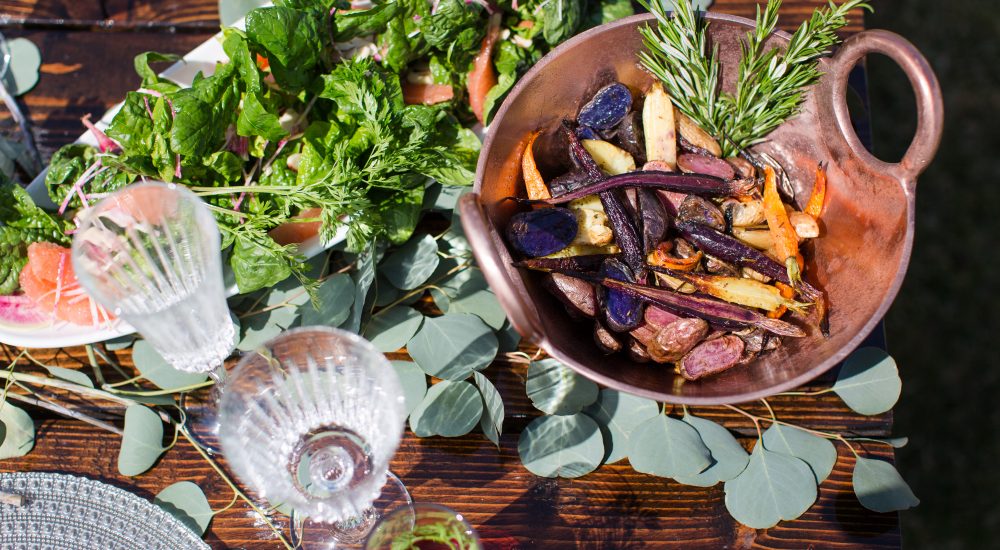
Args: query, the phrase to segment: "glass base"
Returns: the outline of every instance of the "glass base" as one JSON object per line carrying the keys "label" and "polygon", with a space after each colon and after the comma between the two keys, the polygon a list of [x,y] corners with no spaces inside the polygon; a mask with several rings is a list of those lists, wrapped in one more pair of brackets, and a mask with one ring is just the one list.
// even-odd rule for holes
{"label": "glass base", "polygon": [[361,516],[336,523],[328,523],[314,522],[299,515],[293,510],[290,516],[290,525],[291,543],[296,549],[311,550],[357,549],[363,548],[367,537],[379,520],[398,508],[408,508],[412,506],[412,500],[405,486],[392,472],[388,472],[386,483],[381,489],[381,493],[372,504]]}

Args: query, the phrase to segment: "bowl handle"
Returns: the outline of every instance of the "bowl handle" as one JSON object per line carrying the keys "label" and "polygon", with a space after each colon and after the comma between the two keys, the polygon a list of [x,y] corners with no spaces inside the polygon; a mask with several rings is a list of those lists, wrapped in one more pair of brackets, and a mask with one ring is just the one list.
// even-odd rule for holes
{"label": "bowl handle", "polygon": [[542,342],[541,322],[536,311],[530,304],[527,297],[522,296],[508,276],[507,269],[497,247],[502,246],[502,242],[492,226],[488,221],[478,194],[468,193],[459,198],[459,210],[464,231],[470,243],[477,262],[488,284],[492,288],[515,330],[527,340],[537,344]]}
{"label": "bowl handle", "polygon": [[[932,159],[940,144],[943,127],[943,103],[941,91],[935,74],[927,61],[914,45],[895,33],[883,30],[868,30],[853,35],[846,40],[832,58],[829,73],[831,79],[830,93],[837,126],[849,149],[873,171],[890,174],[905,182],[906,190],[912,193],[915,187],[916,177],[923,172]],[[878,53],[886,55],[898,64],[908,78],[915,93],[918,119],[915,137],[899,163],[888,163],[878,159],[868,152],[854,131],[846,101],[847,84],[849,73],[861,58],[870,53]]]}

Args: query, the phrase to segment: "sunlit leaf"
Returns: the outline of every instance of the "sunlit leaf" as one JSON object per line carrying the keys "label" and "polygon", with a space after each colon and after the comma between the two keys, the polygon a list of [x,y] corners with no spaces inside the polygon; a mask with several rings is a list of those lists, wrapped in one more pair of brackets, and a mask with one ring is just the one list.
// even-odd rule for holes
{"label": "sunlit leaf", "polygon": [[544,477],[553,477],[576,478],[591,472],[599,466],[604,455],[603,439],[598,426],[594,420],[582,413],[570,415],[546,415],[535,419],[521,432],[517,449],[524,467],[536,475]]}
{"label": "sunlit leaf", "polygon": [[629,436],[628,460],[636,471],[664,477],[676,477],[691,476],[701,472],[711,465],[712,457],[709,449],[702,441],[698,431],[688,423],[665,415],[658,415],[639,424]]}
{"label": "sunlit leaf", "polygon": [[381,249],[371,246],[358,255],[355,263],[356,267],[355,271],[350,274],[355,284],[355,298],[351,310],[350,317],[339,327],[358,334],[368,311],[366,307],[369,295],[369,291],[375,279],[376,273],[375,266],[380,256]]}
{"label": "sunlit leaf", "polygon": [[530,363],[526,383],[526,392],[535,407],[546,413],[561,415],[577,413],[587,406],[595,402],[598,396],[599,390],[596,384],[580,375],[557,360],[550,358]]}
{"label": "sunlit leaf", "polygon": [[830,474],[837,460],[837,452],[832,442],[824,438],[809,433],[797,428],[774,423],[763,433],[763,443],[767,450],[780,453],[799,458],[806,462],[814,472],[818,484],[824,481]]}
{"label": "sunlit leaf", "polygon": [[410,290],[419,286],[427,280],[435,270],[440,260],[437,242],[431,235],[424,235],[420,237],[414,237],[398,249],[386,257],[379,267],[379,271],[392,284],[402,290]]}
{"label": "sunlit leaf", "polygon": [[895,361],[882,349],[873,347],[865,347],[855,351],[844,362],[837,380],[832,388],[851,409],[861,414],[870,415],[880,414],[889,410],[894,406],[900,396],[902,384]]}
{"label": "sunlit leaf", "polygon": [[425,373],[414,363],[410,361],[403,361],[395,360],[391,362],[399,378],[405,399],[407,414],[412,413],[415,408],[420,404],[426,395],[427,387],[427,381]]}
{"label": "sunlit leaf", "polygon": [[162,447],[163,431],[163,424],[158,414],[143,405],[131,405],[126,409],[125,418],[124,433],[118,458],[118,471],[124,476],[136,476],[148,470],[156,461],[165,449]]}
{"label": "sunlit leaf", "polygon": [[7,73],[3,75],[4,84],[12,96],[19,96],[31,90],[38,82],[41,63],[41,57],[38,47],[31,41],[25,38],[15,38],[7,41],[7,45],[10,55],[10,63]]}
{"label": "sunlit leaf", "polygon": [[493,384],[484,375],[479,372],[473,372],[475,382],[481,394],[485,408],[480,420],[480,426],[487,438],[499,448],[499,439],[502,434],[503,423],[505,416],[505,409],[501,396]]}
{"label": "sunlit leaf", "polygon": [[772,527],[782,520],[791,520],[799,517],[815,502],[817,495],[816,479],[808,464],[800,459],[780,453],[768,451],[759,441],[752,452],[746,469],[737,477],[725,483],[725,506],[734,519],[749,527],[760,529]]}
{"label": "sunlit leaf", "polygon": [[133,363],[142,376],[161,389],[175,389],[198,384],[207,380],[207,375],[203,373],[188,373],[175,369],[160,356],[146,340],[139,340],[134,344],[132,354]]}
{"label": "sunlit leaf", "polygon": [[179,520],[186,526],[200,536],[204,534],[214,514],[212,509],[201,488],[197,485],[189,481],[183,481],[172,484],[161,491],[154,497],[153,503],[159,506]]}
{"label": "sunlit leaf", "polygon": [[105,348],[109,351],[119,351],[131,347],[136,340],[135,335],[127,335],[105,341],[104,344]]}
{"label": "sunlit leaf", "polygon": [[415,435],[422,437],[437,435],[448,437],[455,437],[467,434],[478,424],[483,411],[483,402],[476,387],[467,382],[446,380],[431,386],[422,402],[410,415],[410,426]]}
{"label": "sunlit leaf", "polygon": [[0,401],[0,423],[4,428],[4,436],[0,445],[0,459],[23,456],[29,452],[33,447],[35,439],[35,430],[33,420],[25,411],[5,401]]}
{"label": "sunlit leaf", "polygon": [[599,394],[598,399],[583,411],[597,421],[601,429],[604,441],[605,451],[604,462],[613,463],[626,457],[629,449],[629,434],[641,423],[658,415],[660,411],[658,404],[654,401],[616,390],[610,389],[602,389]]}
{"label": "sunlit leaf", "polygon": [[396,307],[380,312],[373,316],[364,330],[364,337],[369,340],[380,352],[392,352],[404,347],[414,335],[420,327],[424,317],[421,313],[410,307]]}
{"label": "sunlit leaf", "polygon": [[49,373],[53,377],[68,381],[78,385],[92,388],[94,387],[93,383],[88,376],[81,371],[54,366],[45,366],[46,369]]}
{"label": "sunlit leaf", "polygon": [[697,430],[703,442],[710,450],[712,457],[712,464],[702,472],[688,476],[680,476],[675,479],[682,484],[701,487],[710,487],[721,481],[727,481],[736,477],[745,469],[749,460],[749,455],[731,433],[724,427],[710,420],[689,414],[685,414],[682,420]]}
{"label": "sunlit leaf", "polygon": [[411,356],[426,373],[440,378],[452,380],[464,380],[475,370],[479,370],[485,367],[495,358],[498,348],[498,341],[492,329],[476,316],[469,314],[449,314],[436,318],[426,318],[421,327],[410,341],[407,347]]}
{"label": "sunlit leaf", "polygon": [[355,294],[355,285],[349,274],[334,274],[323,282],[318,289],[319,311],[314,307],[311,301],[305,301],[299,308],[299,313],[301,317],[299,324],[303,326],[324,326],[337,327],[349,317]]}
{"label": "sunlit leaf", "polygon": [[242,336],[237,346],[240,351],[251,351],[273,338],[285,330],[294,326],[299,320],[299,308],[309,301],[309,295],[298,281],[293,278],[289,278],[276,286],[267,293],[263,300],[258,301],[250,306],[250,310],[244,312],[240,320]]}
{"label": "sunlit leaf", "polygon": [[504,324],[506,320],[506,315],[495,295],[490,289],[481,272],[478,268],[470,267],[437,285],[439,287],[431,290],[435,302],[442,311],[450,313],[471,313],[478,316],[495,329],[499,330]]}
{"label": "sunlit leaf", "polygon": [[919,500],[891,463],[880,460],[857,457],[852,477],[854,490],[859,500],[864,507],[877,512],[888,512],[908,509],[919,505]]}

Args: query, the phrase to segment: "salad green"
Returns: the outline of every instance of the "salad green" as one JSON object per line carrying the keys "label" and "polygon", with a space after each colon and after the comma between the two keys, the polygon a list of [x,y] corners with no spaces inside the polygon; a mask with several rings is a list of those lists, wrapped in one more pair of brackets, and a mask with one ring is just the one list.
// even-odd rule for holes
{"label": "salad green", "polygon": [[[469,127],[474,120],[464,93],[468,73],[484,39],[490,14],[503,13],[502,30],[491,62],[497,80],[484,102],[487,121],[519,76],[554,45],[586,27],[633,13],[630,1],[560,0],[501,1],[425,0],[379,1],[367,9],[351,9],[345,2],[326,0],[279,0],[272,6],[255,9],[246,16],[246,32],[231,28],[223,32],[223,47],[230,61],[218,64],[211,75],[198,74],[186,89],[158,75],[154,64],[175,61],[177,56],[148,52],[138,55],[134,64],[142,85],[128,96],[104,135],[94,127],[99,147],[71,143],[54,154],[46,179],[47,192],[64,216],[130,183],[147,178],[186,184],[209,204],[219,223],[228,260],[241,293],[268,287],[292,275],[309,284],[305,265],[295,246],[276,242],[269,232],[288,223],[318,221],[324,241],[346,229],[348,251],[361,251],[377,240],[399,245],[408,240],[421,216],[425,188],[431,179],[447,186],[470,186],[480,143]],[[405,103],[405,89],[423,82],[452,87],[453,98],[432,105]],[[6,259],[0,277],[13,282],[0,288],[8,293],[16,289],[17,264]],[[49,240],[66,243],[64,234]]]}

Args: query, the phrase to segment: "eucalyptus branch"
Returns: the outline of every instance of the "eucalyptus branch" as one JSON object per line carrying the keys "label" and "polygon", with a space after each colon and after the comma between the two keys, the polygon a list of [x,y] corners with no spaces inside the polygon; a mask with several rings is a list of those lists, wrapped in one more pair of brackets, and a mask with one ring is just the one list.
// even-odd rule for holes
{"label": "eucalyptus branch", "polygon": [[[89,416],[78,411],[73,410],[51,401],[37,397],[23,395],[11,392],[6,395],[6,398],[24,403],[48,410],[60,415],[77,420],[81,421],[112,433],[123,436],[123,431],[115,426]],[[17,385],[29,391],[31,390],[19,384]]]}
{"label": "eucalyptus branch", "polygon": [[101,385],[105,384],[105,380],[102,371],[95,355],[94,347],[91,343],[85,346],[90,366],[91,366],[97,383]]}
{"label": "eucalyptus branch", "polygon": [[142,391],[118,390],[108,385],[103,388],[111,393],[124,396],[147,397],[151,397],[188,392],[212,386],[216,383],[211,379],[203,382],[186,386],[175,388],[156,390]]}
{"label": "eucalyptus branch", "polygon": [[772,415],[772,418],[762,417],[748,412],[732,405],[724,405],[724,406],[749,418],[753,421],[760,437],[760,422],[767,422],[795,428],[823,438],[842,442],[855,456],[859,456],[855,449],[843,435],[835,433],[816,430],[805,427],[780,420],[775,417],[773,411],[768,403],[762,399],[765,404]]}
{"label": "eucalyptus branch", "polygon": [[264,521],[287,550],[294,550],[294,548],[286,538],[281,531],[270,519],[263,510],[242,491],[239,488],[225,472],[217,462],[211,458],[208,454],[187,431],[182,425],[178,430],[183,436],[231,489],[238,497],[246,502],[261,518]]}

